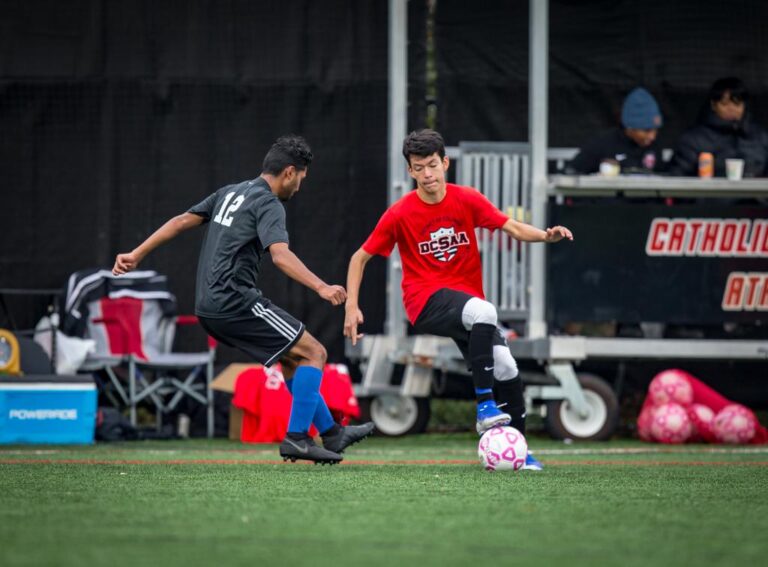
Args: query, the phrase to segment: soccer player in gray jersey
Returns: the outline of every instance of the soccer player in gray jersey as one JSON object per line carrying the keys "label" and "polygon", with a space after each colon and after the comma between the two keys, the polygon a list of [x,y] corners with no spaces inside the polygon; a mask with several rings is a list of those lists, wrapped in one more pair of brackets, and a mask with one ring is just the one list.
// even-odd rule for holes
{"label": "soccer player in gray jersey", "polygon": [[[134,270],[149,252],[187,230],[205,223],[209,225],[200,254],[197,275],[195,311],[202,325],[210,335],[225,344],[238,348],[268,367],[280,360],[286,383],[293,396],[288,432],[278,451],[285,460],[300,459],[333,464],[342,460],[342,453],[346,447],[371,435],[373,423],[343,427],[335,422],[319,390],[327,354],[325,348],[307,331],[302,323],[264,297],[257,286],[261,259],[268,250],[275,266],[291,278],[312,289],[323,299],[338,307],[347,299],[343,286],[327,284],[311,271],[290,249],[282,201],[287,201],[298,192],[312,159],[311,149],[303,138],[291,135],[278,138],[265,157],[261,175],[255,179],[223,187],[184,213],[172,218],[131,252],[117,255],[113,270],[115,276]],[[323,447],[316,446],[308,433],[311,424],[315,425],[323,438]]]}

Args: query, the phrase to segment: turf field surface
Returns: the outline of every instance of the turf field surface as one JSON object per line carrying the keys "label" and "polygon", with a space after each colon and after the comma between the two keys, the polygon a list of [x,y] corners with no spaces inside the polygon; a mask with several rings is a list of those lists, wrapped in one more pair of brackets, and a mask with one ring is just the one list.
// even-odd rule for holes
{"label": "turf field surface", "polygon": [[768,447],[662,446],[631,442],[566,445],[543,439],[530,438],[531,447],[546,466],[545,472],[487,473],[476,463],[474,435],[417,435],[403,439],[372,438],[349,449],[343,464],[332,468],[279,461],[275,445],[242,445],[224,440],[103,444],[86,447],[0,447],[0,565],[310,565],[470,565],[475,563],[561,565],[731,565],[763,562],[768,555]]}

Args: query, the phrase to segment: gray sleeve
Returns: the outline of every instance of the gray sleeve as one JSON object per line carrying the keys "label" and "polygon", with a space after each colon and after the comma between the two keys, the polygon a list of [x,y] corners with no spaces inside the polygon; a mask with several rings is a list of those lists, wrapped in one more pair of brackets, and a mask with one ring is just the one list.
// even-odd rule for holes
{"label": "gray sleeve", "polygon": [[289,243],[289,237],[286,226],[286,218],[285,211],[281,203],[276,199],[270,199],[261,205],[256,212],[256,228],[259,239],[264,249],[268,248],[272,244],[279,242]]}
{"label": "gray sleeve", "polygon": [[187,212],[197,215],[203,218],[205,222],[209,222],[213,215],[219,192],[218,190],[207,197],[201,202],[190,208]]}

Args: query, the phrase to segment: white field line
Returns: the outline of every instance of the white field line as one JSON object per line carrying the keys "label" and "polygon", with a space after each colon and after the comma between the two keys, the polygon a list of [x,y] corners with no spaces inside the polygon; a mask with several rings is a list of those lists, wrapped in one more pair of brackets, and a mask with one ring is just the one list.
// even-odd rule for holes
{"label": "white field line", "polygon": [[[666,447],[662,445],[654,447],[622,448],[594,448],[532,449],[536,455],[559,456],[620,455],[679,454],[768,454],[768,446],[752,447]],[[459,449],[419,448],[394,450],[388,449],[368,449],[355,447],[350,449],[357,455],[407,455],[416,452],[424,454],[462,455],[471,451]]]}
{"label": "white field line", "polygon": [[0,455],[47,455],[60,453],[65,451],[63,450],[15,450],[0,450]]}
{"label": "white field line", "polygon": [[[669,455],[698,454],[752,454],[759,455],[768,454],[768,446],[741,446],[735,447],[715,446],[711,447],[701,446],[693,447],[657,445],[645,447],[534,449],[535,455],[558,456],[624,455],[638,455],[661,454]],[[405,449],[376,448],[372,450],[356,446],[348,450],[358,456],[363,455],[409,456],[415,453],[441,455],[463,455],[475,453],[472,449],[449,449],[437,447],[413,447]],[[119,447],[115,447],[115,452],[128,453],[138,452],[165,456],[182,453],[187,454],[204,452],[212,454],[228,454],[239,453],[244,455],[253,454],[269,455],[275,452],[275,448],[252,448],[245,446],[237,449],[216,449],[202,450],[198,449],[186,450],[172,449],[166,450]],[[72,451],[74,449],[48,450],[0,450],[0,455],[50,455]],[[100,454],[94,451],[91,457],[96,458]]]}
{"label": "white field line", "polygon": [[590,449],[543,449],[533,451],[537,454],[546,455],[615,455],[648,454],[724,454],[768,454],[768,447],[694,447],[687,448],[681,447],[671,448],[659,446],[658,447],[622,448]]}

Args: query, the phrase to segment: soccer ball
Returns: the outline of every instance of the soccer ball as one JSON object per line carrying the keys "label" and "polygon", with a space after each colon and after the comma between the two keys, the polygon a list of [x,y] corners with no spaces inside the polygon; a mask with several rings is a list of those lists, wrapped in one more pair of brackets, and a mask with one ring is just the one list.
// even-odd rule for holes
{"label": "soccer ball", "polygon": [[692,427],[690,419],[685,408],[679,404],[675,403],[667,403],[659,406],[653,410],[651,428],[651,433],[656,442],[672,444],[683,443],[692,435]]}
{"label": "soccer ball", "polygon": [[715,441],[714,433],[712,428],[715,415],[714,411],[710,408],[702,404],[695,403],[686,409],[692,425],[692,433],[690,441],[700,441],[711,442]]}
{"label": "soccer ball", "polygon": [[658,406],[665,403],[674,402],[685,406],[693,403],[693,391],[690,383],[687,378],[687,374],[681,370],[671,369],[660,372],[654,377],[649,386],[649,395],[654,405]]}
{"label": "soccer ball", "polygon": [[639,438],[643,441],[649,442],[653,441],[651,431],[651,427],[653,416],[653,411],[656,409],[651,406],[649,406],[642,409],[637,420],[637,430]]}
{"label": "soccer ball", "polygon": [[491,428],[482,435],[478,445],[478,455],[483,466],[487,471],[504,470],[510,470],[515,471],[521,469],[525,463],[527,452],[527,442],[524,436],[517,429],[507,426]]}
{"label": "soccer ball", "polygon": [[747,443],[755,436],[757,423],[754,414],[745,406],[738,404],[732,404],[725,407],[715,416],[713,426],[714,435],[719,442],[732,444]]}

